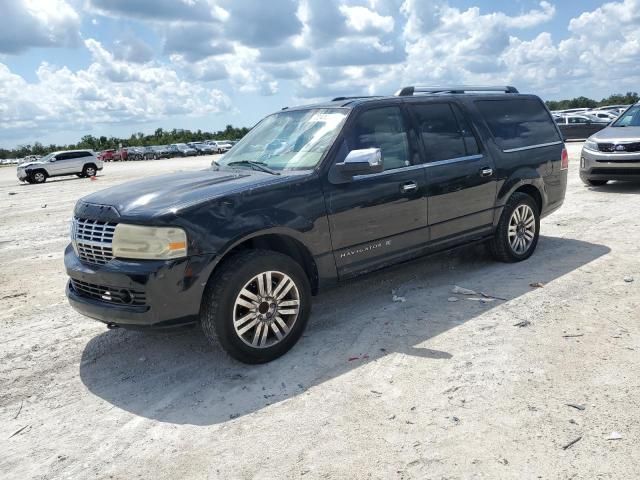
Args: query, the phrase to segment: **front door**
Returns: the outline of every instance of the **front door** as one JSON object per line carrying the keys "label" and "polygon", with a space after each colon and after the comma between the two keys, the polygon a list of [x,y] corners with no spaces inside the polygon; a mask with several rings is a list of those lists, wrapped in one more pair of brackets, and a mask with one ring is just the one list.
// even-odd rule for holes
{"label": "front door", "polygon": [[333,183],[330,174],[324,187],[334,253],[339,274],[343,277],[374,268],[408,255],[428,241],[426,190],[425,166],[420,164],[416,141],[409,135],[405,117],[399,105],[364,109],[345,129],[343,143],[334,163],[342,162],[350,150],[380,147],[385,170],[379,173],[357,176],[347,183]]}
{"label": "front door", "polygon": [[443,102],[439,103],[410,103],[408,108],[415,123],[422,145],[427,163],[426,173],[428,185],[428,220],[432,242],[445,241],[463,234],[469,234],[490,228],[493,221],[497,185],[495,168],[491,156],[482,150],[470,122],[459,106],[454,103]]}

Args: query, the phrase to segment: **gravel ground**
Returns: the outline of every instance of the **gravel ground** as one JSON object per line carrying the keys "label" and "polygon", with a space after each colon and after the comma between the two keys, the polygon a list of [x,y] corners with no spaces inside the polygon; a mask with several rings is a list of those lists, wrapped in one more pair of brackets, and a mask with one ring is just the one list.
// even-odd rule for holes
{"label": "gravel ground", "polygon": [[[264,366],[245,366],[208,347],[196,330],[171,334],[150,334],[113,330],[73,312],[64,298],[65,275],[62,260],[73,203],[82,195],[134,178],[181,169],[198,169],[210,164],[210,158],[108,164],[97,180],[66,178],[32,186],[18,184],[14,168],[0,168],[0,197],[7,208],[0,210],[0,450],[0,474],[4,479],[95,478],[131,479],[136,478],[304,478],[535,479],[631,479],[640,477],[640,246],[640,185],[616,183],[600,188],[585,188],[577,177],[577,160],[581,144],[569,144],[571,160],[569,189],[564,207],[543,221],[538,252],[526,262],[512,265],[494,263],[479,246],[424,259],[361,278],[317,297],[307,333],[287,356]],[[503,298],[486,303],[450,293],[455,284]]]}

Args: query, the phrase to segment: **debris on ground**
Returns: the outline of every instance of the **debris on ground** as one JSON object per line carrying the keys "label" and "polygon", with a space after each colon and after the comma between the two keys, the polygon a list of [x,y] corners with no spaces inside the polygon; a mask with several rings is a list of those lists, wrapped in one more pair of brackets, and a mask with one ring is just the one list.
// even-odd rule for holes
{"label": "debris on ground", "polygon": [[42,203],[41,208],[47,208],[47,204],[43,204]]}
{"label": "debris on ground", "polygon": [[582,404],[578,404],[568,403],[564,405],[577,409],[577,410],[583,411],[586,409],[586,405]]}
{"label": "debris on ground", "polygon": [[366,354],[361,356],[356,356],[350,357],[349,356],[348,361],[354,361],[363,359],[367,359],[370,357]]}
{"label": "debris on ground", "polygon": [[545,285],[541,282],[536,282],[534,283],[530,283],[529,286],[533,288],[544,288]]}
{"label": "debris on ground", "polygon": [[406,298],[401,296],[398,296],[394,294],[393,297],[393,302],[402,303],[406,302]]}
{"label": "debris on ground", "polygon": [[625,276],[624,278],[624,282],[629,283],[633,282],[634,280],[635,279],[631,276]]}
{"label": "debris on ground", "polygon": [[7,295],[2,297],[0,297],[0,300],[4,300],[28,295],[26,294],[28,293],[22,292],[20,293]]}
{"label": "debris on ground", "polygon": [[372,393],[376,395],[382,395],[382,392],[380,392],[376,390],[371,390],[371,394]]}
{"label": "debris on ground", "polygon": [[459,298],[457,297],[450,297],[446,300],[448,300],[448,302],[458,302],[459,300]]}
{"label": "debris on ground", "polygon": [[522,328],[522,327],[526,327],[532,324],[531,323],[529,320],[524,320],[512,325],[514,326]]}
{"label": "debris on ground", "polygon": [[577,334],[566,334],[562,335],[562,337],[567,338],[581,337],[585,335],[583,333],[579,333]]}
{"label": "debris on ground", "polygon": [[578,437],[562,447],[563,450],[566,450],[578,442],[582,439],[582,436],[580,436]]}
{"label": "debris on ground", "polygon": [[451,292],[452,293],[456,294],[469,295],[477,295],[478,293],[473,290],[468,289],[455,285]]}
{"label": "debris on ground", "polygon": [[467,300],[480,302],[483,303],[490,303],[494,301],[494,299],[493,298],[477,297],[468,297]]}
{"label": "debris on ground", "polygon": [[493,295],[488,294],[484,292],[480,292],[480,296],[481,294],[484,298],[493,299],[505,301],[507,301],[507,299],[502,297],[500,297]]}
{"label": "debris on ground", "polygon": [[619,432],[613,431],[607,438],[607,440],[620,440],[623,438],[621,434]]}
{"label": "debris on ground", "polygon": [[17,192],[8,192],[8,195],[12,196],[13,195],[17,195]]}
{"label": "debris on ground", "polygon": [[32,425],[28,424],[16,431],[10,436],[8,437],[9,439],[19,434]]}
{"label": "debris on ground", "polygon": [[14,416],[13,418],[14,420],[17,419],[20,414],[23,407],[23,404],[24,400],[22,400],[20,404],[20,406],[17,412]]}

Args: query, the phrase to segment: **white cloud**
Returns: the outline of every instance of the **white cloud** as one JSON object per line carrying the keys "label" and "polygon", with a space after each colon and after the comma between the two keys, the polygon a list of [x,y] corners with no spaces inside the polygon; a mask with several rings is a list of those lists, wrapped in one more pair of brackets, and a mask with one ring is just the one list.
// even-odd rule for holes
{"label": "white cloud", "polygon": [[210,88],[205,84],[187,81],[175,70],[163,65],[151,63],[135,64],[117,59],[96,40],[88,39],[85,44],[93,59],[88,68],[74,72],[66,67],[56,67],[44,62],[37,70],[37,81],[29,82],[9,70],[6,65],[0,63],[0,83],[3,87],[0,91],[0,130],[5,135],[15,136],[27,129],[37,129],[37,135],[41,135],[43,131],[61,131],[69,129],[91,129],[97,124],[134,123],[150,121],[177,115],[198,116],[230,109],[229,99],[219,90]]}
{"label": "white cloud", "polygon": [[342,5],[338,8],[346,18],[346,22],[348,27],[355,32],[362,34],[374,35],[381,33],[391,33],[394,29],[394,17],[381,15],[375,11],[363,6],[354,6]]}
{"label": "white cloud", "polygon": [[80,18],[76,11],[64,0],[3,0],[1,9],[3,20],[0,30],[0,53],[17,54],[21,53],[32,47],[50,47],[73,46],[79,43],[79,36]]}

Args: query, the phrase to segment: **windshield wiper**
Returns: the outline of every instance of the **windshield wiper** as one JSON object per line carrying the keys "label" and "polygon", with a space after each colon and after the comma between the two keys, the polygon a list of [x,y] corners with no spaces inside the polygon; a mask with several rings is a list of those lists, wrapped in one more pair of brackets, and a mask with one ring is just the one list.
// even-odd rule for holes
{"label": "windshield wiper", "polygon": [[263,162],[252,160],[241,160],[239,161],[234,161],[226,164],[227,166],[240,165],[247,165],[254,169],[274,175],[280,175],[280,173],[270,168]]}

